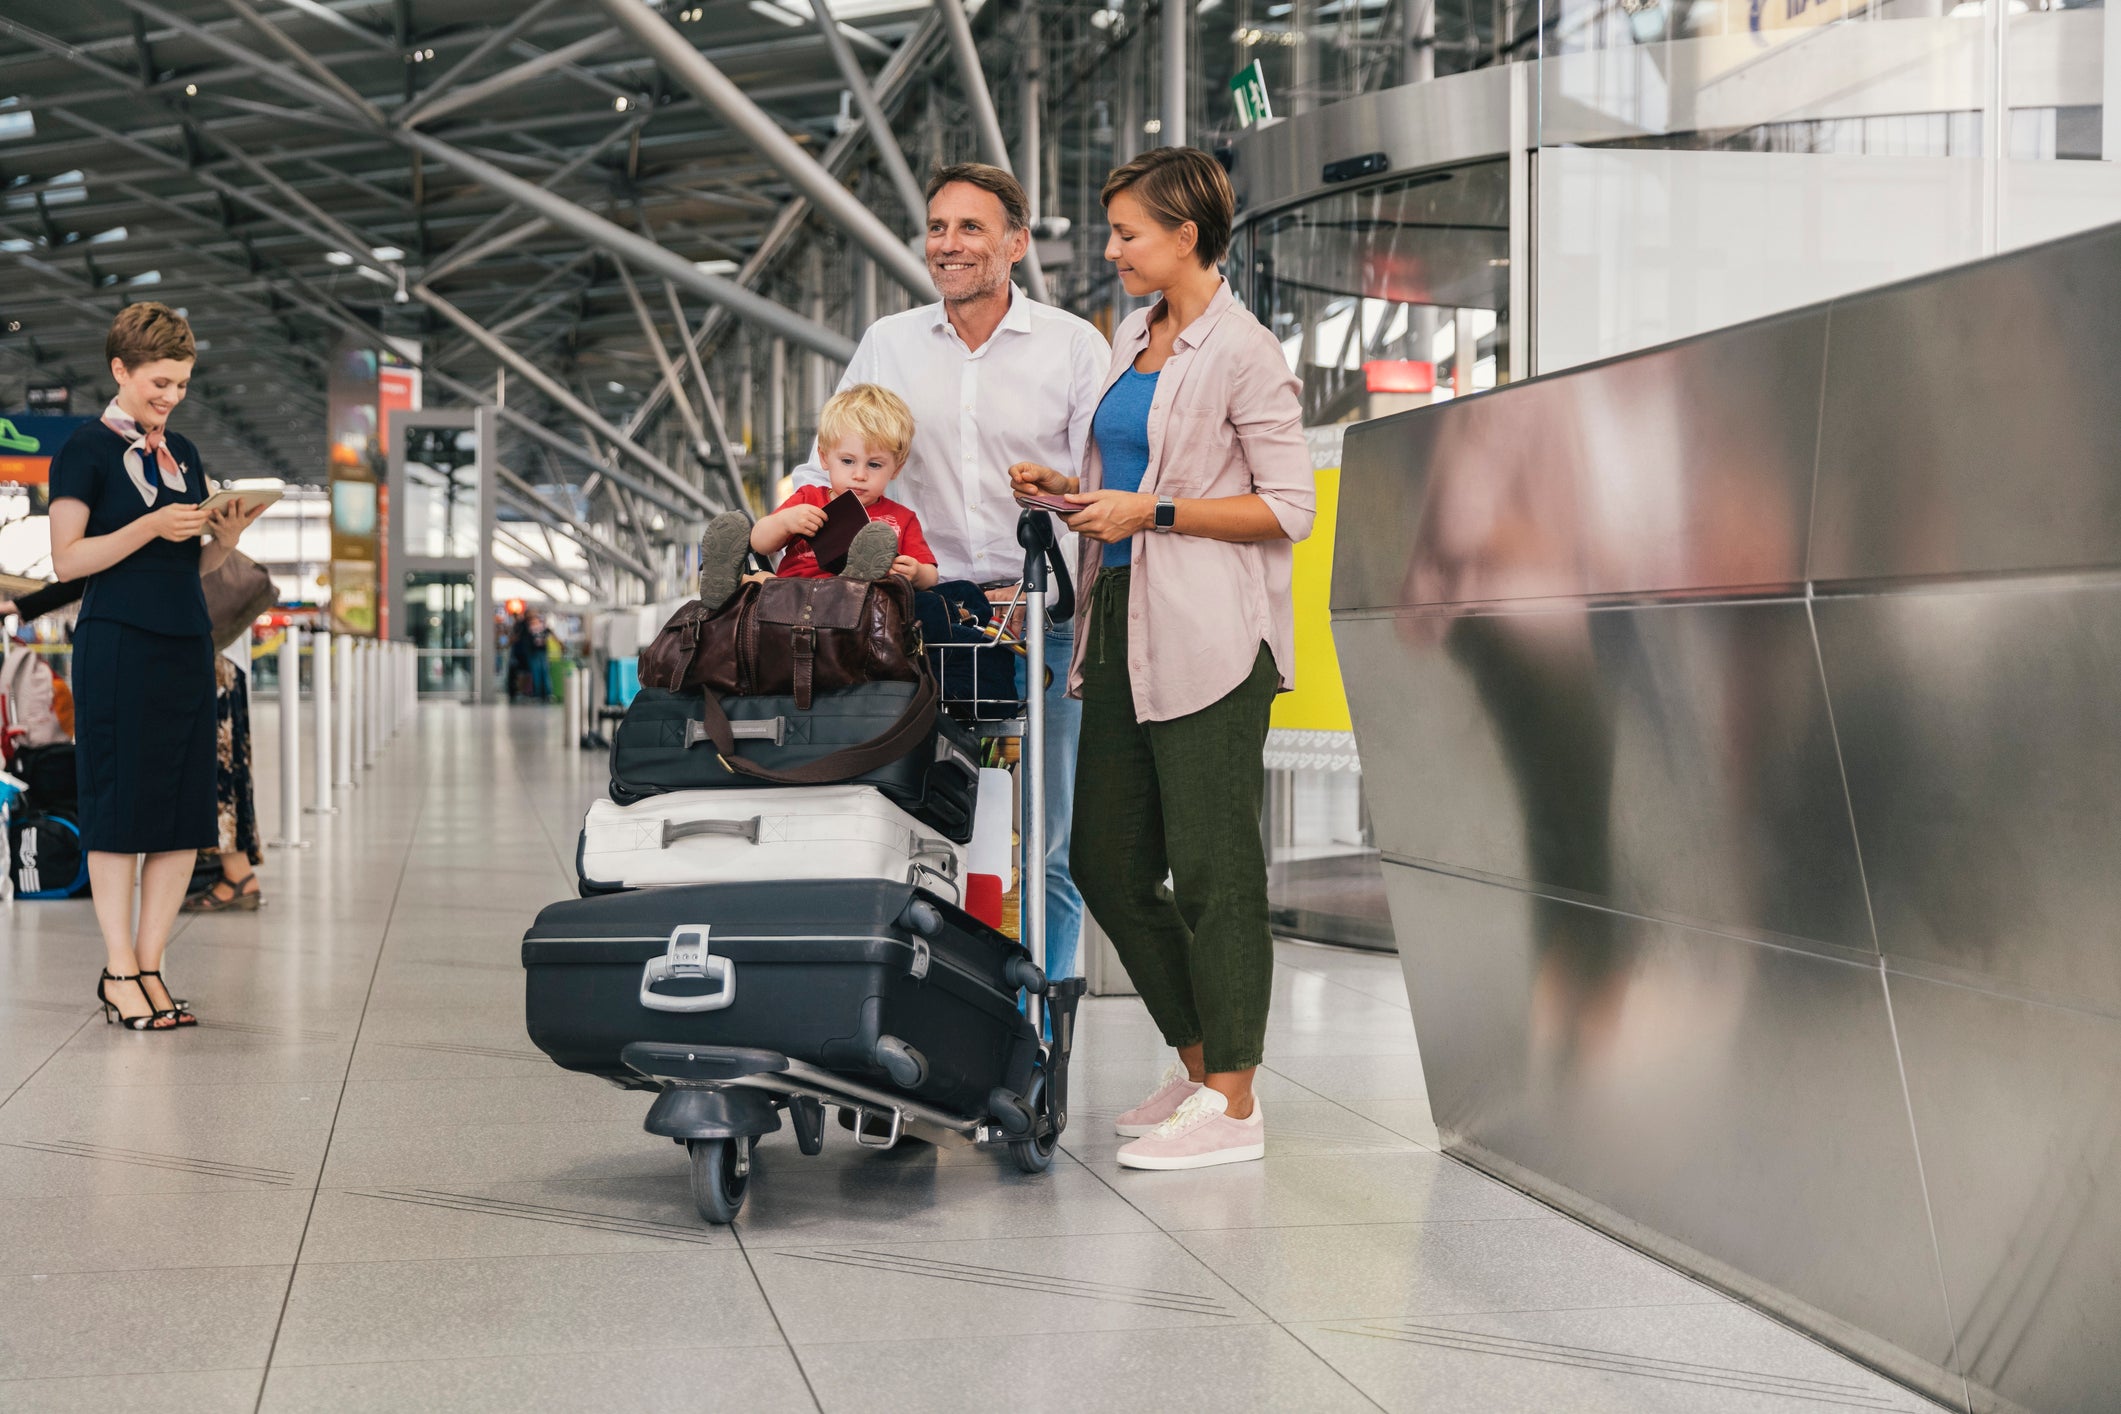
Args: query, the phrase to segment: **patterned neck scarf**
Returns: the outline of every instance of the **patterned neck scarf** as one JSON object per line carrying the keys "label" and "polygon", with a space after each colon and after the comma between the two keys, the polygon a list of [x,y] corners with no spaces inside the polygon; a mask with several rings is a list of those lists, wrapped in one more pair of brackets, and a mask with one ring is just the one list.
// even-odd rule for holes
{"label": "patterned neck scarf", "polygon": [[114,398],[105,409],[100,419],[105,426],[125,439],[129,445],[123,455],[123,463],[128,476],[148,506],[153,507],[157,493],[146,472],[143,451],[153,453],[162,484],[180,493],[186,489],[185,472],[166,443],[166,428],[145,432]]}

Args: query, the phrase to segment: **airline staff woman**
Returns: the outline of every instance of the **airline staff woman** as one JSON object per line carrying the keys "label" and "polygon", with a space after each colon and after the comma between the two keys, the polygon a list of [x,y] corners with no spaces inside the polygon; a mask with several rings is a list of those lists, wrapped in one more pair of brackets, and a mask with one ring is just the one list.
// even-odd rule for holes
{"label": "airline staff woman", "polygon": [[[188,390],[197,348],[186,320],[162,304],[140,303],[121,310],[107,334],[106,351],[118,392],[99,420],[77,430],[52,460],[50,521],[53,567],[61,581],[87,580],[73,643],[80,826],[107,960],[96,990],[106,1016],[136,1030],[168,1030],[196,1022],[163,982],[160,966],[198,851],[217,844],[215,653],[199,574],[223,560],[257,513],[230,506],[211,517],[201,507],[209,488],[198,449],[166,424]],[[139,873],[137,925],[134,916],[136,856],[146,856]]]}

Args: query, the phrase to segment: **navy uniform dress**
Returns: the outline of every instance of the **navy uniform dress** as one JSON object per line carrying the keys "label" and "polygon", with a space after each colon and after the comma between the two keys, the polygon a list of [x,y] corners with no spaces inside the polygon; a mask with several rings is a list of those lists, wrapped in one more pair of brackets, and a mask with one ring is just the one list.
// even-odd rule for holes
{"label": "navy uniform dress", "polygon": [[[73,641],[72,687],[76,700],[76,756],[83,849],[131,855],[212,848],[217,844],[215,651],[200,576],[201,539],[177,542],[156,538],[113,566],[88,578]],[[206,476],[196,446],[172,431],[166,441],[183,471],[185,488],[175,492],[162,482],[150,453],[141,453],[156,500],[148,505],[128,475],[122,460],[128,442],[98,421],[79,428],[51,461],[50,496],[81,501],[89,507],[88,537],[107,535],[167,504],[205,500]]]}

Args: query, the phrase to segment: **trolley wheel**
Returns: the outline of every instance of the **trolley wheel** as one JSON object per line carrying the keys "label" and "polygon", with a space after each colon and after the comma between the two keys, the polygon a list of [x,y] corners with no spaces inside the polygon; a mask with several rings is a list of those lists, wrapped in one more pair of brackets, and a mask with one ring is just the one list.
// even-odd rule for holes
{"label": "trolley wheel", "polygon": [[691,1187],[696,1207],[702,1218],[711,1223],[726,1224],[733,1222],[744,1203],[749,1183],[749,1139],[696,1139],[688,1141]]}
{"label": "trolley wheel", "polygon": [[[1020,1170],[1026,1173],[1041,1173],[1051,1169],[1058,1144],[1058,1134],[1050,1129],[1042,1136],[1010,1141],[1009,1150]],[[1036,1121],[1044,1121],[1045,1075],[1042,1071],[1035,1075],[1027,1101]]]}

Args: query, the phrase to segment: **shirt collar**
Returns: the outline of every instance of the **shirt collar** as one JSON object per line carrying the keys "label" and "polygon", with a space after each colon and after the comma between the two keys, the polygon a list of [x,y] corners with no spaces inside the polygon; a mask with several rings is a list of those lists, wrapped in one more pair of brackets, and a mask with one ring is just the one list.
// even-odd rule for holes
{"label": "shirt collar", "polygon": [[1213,329],[1220,318],[1235,301],[1229,284],[1225,278],[1202,315],[1177,336],[1174,344],[1185,347],[1197,347]]}
{"label": "shirt collar", "polygon": [[[1030,332],[1032,328],[1031,301],[1011,280],[1009,286],[1010,306],[989,341],[1005,332]],[[932,307],[931,329],[938,331],[949,330],[955,332],[948,319],[946,304],[939,300]]]}

